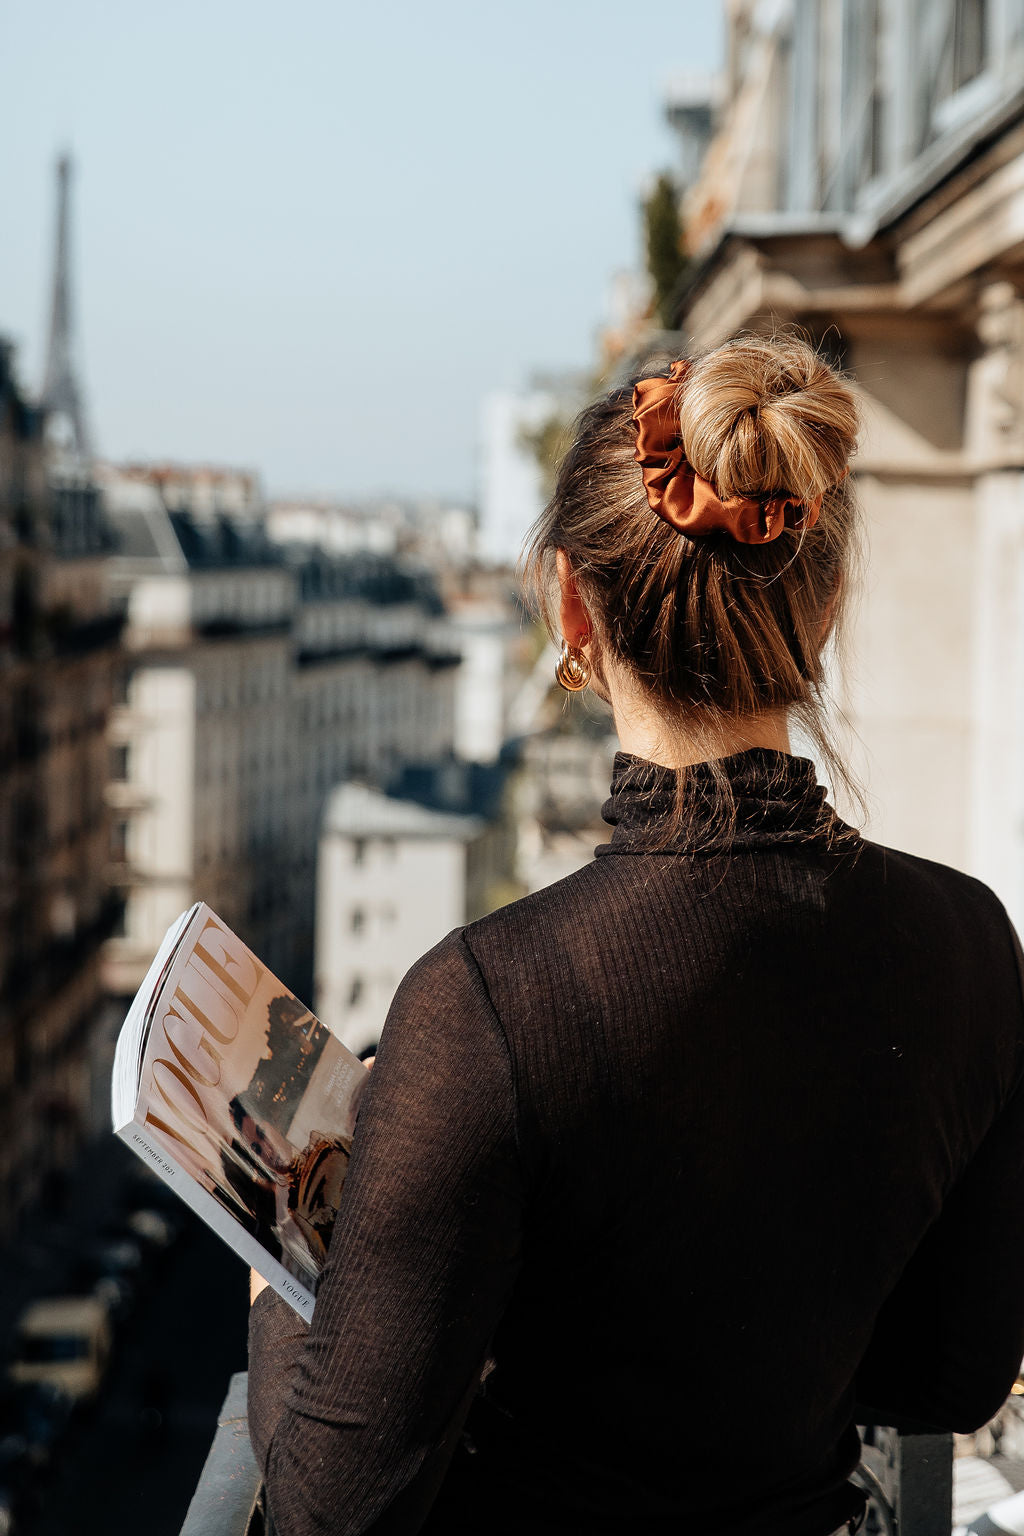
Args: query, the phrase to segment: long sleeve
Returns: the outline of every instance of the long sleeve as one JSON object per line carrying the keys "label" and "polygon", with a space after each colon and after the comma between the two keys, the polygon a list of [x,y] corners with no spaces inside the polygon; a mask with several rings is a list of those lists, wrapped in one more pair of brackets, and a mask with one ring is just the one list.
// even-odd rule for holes
{"label": "long sleeve", "polygon": [[507,1046],[478,969],[460,934],[451,934],[408,973],[392,1004],[356,1130],[349,1172],[311,1326],[307,1330],[281,1300],[264,1292],[251,1311],[249,1426],[280,1536],[417,1531],[427,1515],[452,1455],[494,1331],[518,1273],[522,1248],[523,1182],[516,1140],[515,1094]]}
{"label": "long sleeve", "polygon": [[1024,1083],[1022,1079],[880,1312],[870,1346],[857,1377],[858,1421],[897,1425],[909,1429],[972,1431],[987,1421],[1002,1405],[1024,1357]]}
{"label": "long sleeve", "polygon": [[1024,1066],[1024,949],[1006,914],[999,910],[1015,963],[1018,986],[1015,1035],[1018,1066],[1015,1084],[996,1120],[879,1313],[871,1343],[857,1376],[858,1422],[895,1425],[907,1429],[971,1432],[989,1420],[1003,1403],[1024,1359]]}

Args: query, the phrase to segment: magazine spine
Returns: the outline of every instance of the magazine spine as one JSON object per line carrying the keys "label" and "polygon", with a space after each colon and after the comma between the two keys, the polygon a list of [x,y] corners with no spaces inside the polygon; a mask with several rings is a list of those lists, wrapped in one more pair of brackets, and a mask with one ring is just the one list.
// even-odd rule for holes
{"label": "magazine spine", "polygon": [[165,1149],[148,1136],[135,1120],[115,1130],[116,1134],[149,1167],[242,1259],[259,1273],[306,1322],[311,1321],[314,1305],[314,1295],[297,1280],[224,1210],[215,1197],[175,1162]]}

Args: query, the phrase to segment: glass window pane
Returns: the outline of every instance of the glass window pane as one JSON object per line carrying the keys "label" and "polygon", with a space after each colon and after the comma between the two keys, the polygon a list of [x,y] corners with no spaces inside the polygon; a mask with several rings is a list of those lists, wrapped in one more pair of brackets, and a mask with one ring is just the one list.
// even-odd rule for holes
{"label": "glass window pane", "polygon": [[987,0],[956,0],[952,56],[951,90],[957,90],[979,75],[985,67],[987,55]]}

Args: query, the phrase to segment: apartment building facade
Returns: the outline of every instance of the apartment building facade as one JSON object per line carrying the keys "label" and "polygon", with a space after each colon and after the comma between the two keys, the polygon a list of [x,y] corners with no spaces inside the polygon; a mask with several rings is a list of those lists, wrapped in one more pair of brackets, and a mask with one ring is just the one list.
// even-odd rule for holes
{"label": "apartment building facade", "polygon": [[684,347],[710,346],[738,331],[795,324],[851,373],[861,400],[865,428],[853,475],[864,514],[867,558],[847,663],[836,668],[834,692],[850,723],[847,747],[869,790],[871,833],[892,844],[963,867],[995,886],[1019,924],[1024,920],[1024,10],[1023,0],[797,0],[772,6],[732,0],[727,4],[728,62],[712,134],[684,203],[691,259],[677,294],[677,323]]}

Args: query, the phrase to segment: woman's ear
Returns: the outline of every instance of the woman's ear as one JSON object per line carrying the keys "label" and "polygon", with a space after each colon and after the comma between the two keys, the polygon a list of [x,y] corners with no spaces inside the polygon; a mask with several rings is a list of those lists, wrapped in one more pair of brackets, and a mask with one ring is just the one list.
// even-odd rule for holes
{"label": "woman's ear", "polygon": [[590,638],[590,626],[587,612],[579,595],[569,558],[565,551],[559,547],[556,551],[556,565],[561,595],[560,602],[560,623],[563,636],[570,646],[579,648]]}

